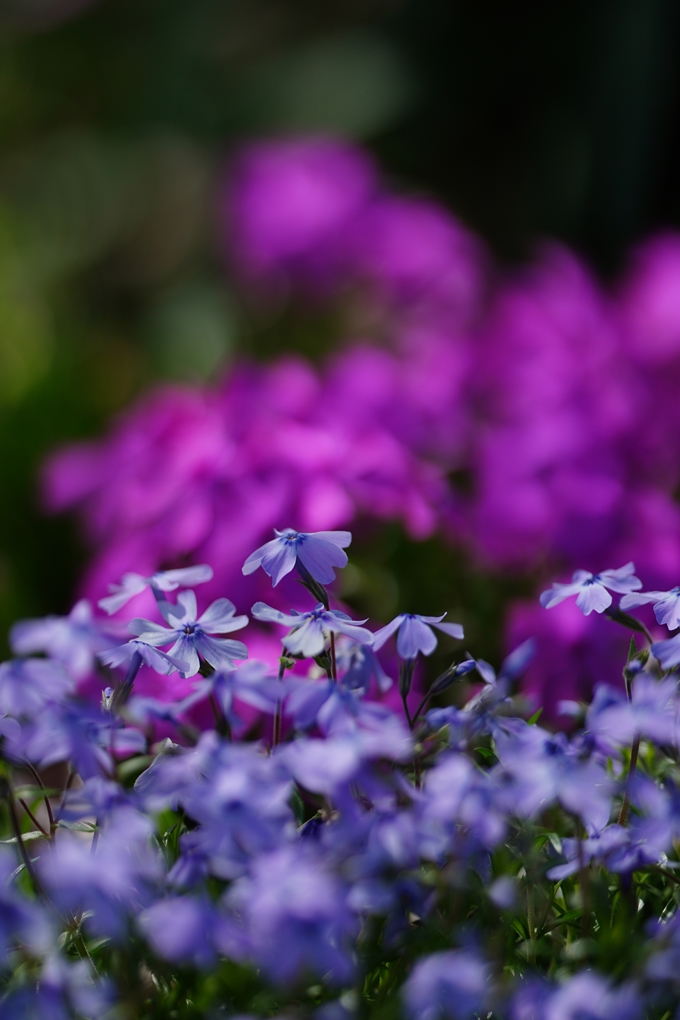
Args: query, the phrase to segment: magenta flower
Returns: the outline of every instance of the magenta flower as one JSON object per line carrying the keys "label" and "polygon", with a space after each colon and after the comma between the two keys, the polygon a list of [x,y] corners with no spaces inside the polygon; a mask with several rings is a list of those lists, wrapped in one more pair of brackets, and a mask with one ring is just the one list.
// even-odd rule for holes
{"label": "magenta flower", "polygon": [[271,578],[275,587],[286,574],[293,570],[298,561],[314,580],[322,584],[328,584],[335,579],[334,567],[344,567],[349,560],[344,550],[351,542],[351,532],[341,531],[329,531],[314,533],[301,533],[289,528],[279,532],[275,529],[277,537],[259,548],[246,559],[242,569],[244,575],[252,574],[260,565]]}
{"label": "magenta flower", "polygon": [[554,583],[552,587],[541,594],[540,603],[545,608],[551,608],[572,595],[576,595],[576,604],[585,615],[589,615],[593,610],[601,614],[613,603],[609,590],[619,593],[630,593],[642,587],[642,582],[634,575],[635,565],[631,562],[615,570],[607,570],[595,575],[579,569],[573,575],[571,583]]}

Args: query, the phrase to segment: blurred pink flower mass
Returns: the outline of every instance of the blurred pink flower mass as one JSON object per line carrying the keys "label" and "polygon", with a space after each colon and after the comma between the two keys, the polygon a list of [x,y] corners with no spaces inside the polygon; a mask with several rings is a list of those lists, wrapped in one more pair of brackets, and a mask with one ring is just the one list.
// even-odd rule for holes
{"label": "blurred pink flower mass", "polygon": [[[257,142],[237,156],[221,204],[229,257],[238,278],[264,295],[310,294],[317,301],[359,292],[381,328],[355,334],[318,369],[299,357],[284,356],[266,365],[241,362],[214,388],[160,387],[115,422],[107,438],[59,451],[44,470],[45,497],[50,510],[80,509],[94,553],[81,592],[97,599],[128,570],[149,575],[161,567],[208,562],[216,571],[205,598],[226,594],[241,608],[267,591],[260,577],[242,577],[244,557],[282,526],[311,531],[345,528],[358,518],[400,521],[415,540],[439,533],[450,543],[461,543],[487,568],[553,575],[633,560],[648,588],[667,588],[680,580],[680,510],[675,495],[680,479],[680,237],[669,234],[648,240],[635,254],[619,287],[607,293],[578,258],[557,245],[545,247],[534,266],[504,275],[494,270],[482,244],[444,209],[428,201],[392,194],[365,153],[332,139]],[[536,632],[540,651],[526,681],[541,701],[582,696],[593,681],[613,678],[617,666],[589,656],[593,630],[611,623],[585,621],[571,604],[551,617],[536,604],[514,606],[508,625],[513,642]],[[129,616],[138,614],[147,595],[133,600]],[[463,488],[452,484],[452,472],[470,479]]]}

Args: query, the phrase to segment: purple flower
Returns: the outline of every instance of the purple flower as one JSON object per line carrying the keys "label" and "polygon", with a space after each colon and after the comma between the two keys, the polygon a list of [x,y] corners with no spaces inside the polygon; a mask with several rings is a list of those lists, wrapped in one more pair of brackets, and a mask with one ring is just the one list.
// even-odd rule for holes
{"label": "purple flower", "polygon": [[589,971],[585,971],[575,975],[554,993],[546,1003],[544,1012],[540,1020],[581,1020],[584,1016],[594,1020],[631,1020],[641,1014],[641,1004],[638,992],[633,985],[624,985],[614,989],[605,978]]}
{"label": "purple flower", "polygon": [[361,644],[370,645],[374,639],[370,631],[358,625],[367,621],[353,621],[345,614],[336,610],[326,610],[322,603],[318,603],[312,611],[299,614],[286,614],[259,601],[253,606],[251,611],[254,618],[264,622],[272,622],[292,628],[291,633],[284,637],[282,643],[291,654],[312,657],[319,655],[324,651],[327,632],[344,634]]}
{"label": "purple flower", "polygon": [[233,730],[243,721],[233,707],[235,699],[268,714],[274,714],[281,697],[281,684],[277,679],[272,677],[269,667],[263,662],[252,661],[234,670],[225,672],[219,671],[210,676],[206,682],[206,686],[214,695]]}
{"label": "purple flower", "polygon": [[125,643],[97,654],[97,658],[106,665],[114,667],[129,663],[134,655],[138,655],[143,663],[162,675],[169,675],[176,671],[185,674],[189,667],[189,662],[175,658],[143,640],[133,639]]}
{"label": "purple flower", "polygon": [[677,738],[678,732],[677,712],[678,708],[676,680],[670,678],[660,681],[642,672],[633,679],[630,701],[621,692],[604,685],[598,685],[594,698],[587,712],[586,721],[588,733],[594,737],[605,753],[611,754],[613,748],[629,745],[636,736],[651,740],[658,744],[673,744]]}
{"label": "purple flower", "polygon": [[99,600],[97,604],[109,614],[115,613],[127,603],[130,599],[144,591],[147,587],[151,587],[153,591],[164,592],[173,591],[180,587],[187,587],[210,581],[213,576],[213,570],[209,565],[203,564],[191,567],[159,572],[147,577],[134,572],[130,572],[123,575],[121,583],[109,585],[110,595]]}
{"label": "purple flower", "polygon": [[680,625],[680,585],[666,591],[640,592],[626,595],[621,599],[620,608],[626,610],[646,604],[653,603],[655,616],[659,624],[665,624],[669,630],[677,629]]}
{"label": "purple flower", "polygon": [[307,843],[286,847],[269,854],[262,854],[254,860],[250,875],[236,881],[227,895],[227,903],[236,909],[243,918],[254,961],[277,983],[290,983],[311,971],[333,985],[351,979],[353,968],[350,952],[357,926],[347,906],[345,889],[325,867]]}
{"label": "purple flower", "polygon": [[159,852],[152,847],[153,825],[149,819],[128,807],[120,807],[109,816],[94,850],[89,843],[69,833],[63,833],[53,846],[52,853],[42,856],[39,866],[41,875],[57,908],[74,913],[86,910],[93,913],[87,920],[93,931],[119,941],[127,937],[129,916],[150,902],[152,888],[161,876],[161,862]]}
{"label": "purple flower", "polygon": [[10,715],[30,717],[40,710],[48,701],[63,701],[65,696],[73,691],[75,684],[72,677],[61,664],[50,660],[29,658],[13,660],[0,664],[0,716]]}
{"label": "purple flower", "polygon": [[552,588],[543,592],[540,597],[540,603],[545,608],[551,608],[572,595],[577,595],[576,604],[585,615],[589,615],[593,610],[602,614],[612,603],[612,598],[607,589],[619,593],[629,593],[641,588],[642,582],[634,576],[635,565],[631,562],[615,570],[607,570],[597,574],[593,574],[578,569],[573,575],[571,583],[554,583]]}
{"label": "purple flower", "polygon": [[369,646],[358,644],[348,639],[341,637],[336,647],[336,653],[338,668],[343,674],[342,681],[345,687],[351,690],[360,690],[367,693],[370,687],[373,680],[382,695],[391,688],[393,681],[384,671],[377,657]]}
{"label": "purple flower", "polygon": [[680,634],[676,634],[670,638],[656,642],[651,645],[651,652],[659,661],[664,669],[671,669],[680,664]]}
{"label": "purple flower", "polygon": [[489,994],[490,968],[486,962],[477,954],[467,950],[452,950],[434,953],[418,961],[403,988],[406,1010],[412,1020],[467,1020],[472,1016],[486,1013]]}
{"label": "purple flower", "polygon": [[436,647],[438,641],[432,630],[431,626],[459,640],[463,640],[464,634],[463,628],[460,624],[452,623],[441,623],[446,614],[436,617],[429,617],[412,614],[401,614],[374,635],[373,648],[377,650],[382,647],[391,635],[398,630],[397,647],[398,653],[402,659],[415,659],[419,652],[424,655],[430,655]]}
{"label": "purple flower", "polygon": [[248,575],[261,566],[272,579],[274,587],[287,574],[293,570],[298,561],[314,580],[322,584],[328,584],[335,579],[334,567],[344,567],[349,560],[344,550],[351,542],[351,532],[339,531],[330,531],[314,533],[301,533],[288,528],[280,532],[275,529],[277,537],[259,548],[247,558],[242,569],[243,574]]}
{"label": "purple flower", "polygon": [[215,962],[216,954],[212,936],[218,926],[219,918],[215,909],[206,897],[174,896],[155,903],[138,917],[137,923],[158,955],[173,962],[191,964],[200,968],[208,968]]}
{"label": "purple flower", "polygon": [[217,599],[197,620],[197,603],[194,591],[184,591],[178,596],[177,605],[166,602],[159,602],[159,609],[165,620],[171,625],[167,628],[144,619],[134,618],[129,625],[129,630],[138,637],[140,641],[153,646],[160,646],[174,642],[167,654],[172,659],[181,660],[189,667],[180,671],[183,677],[195,676],[200,667],[200,656],[216,669],[235,669],[233,659],[247,659],[248,651],[242,642],[218,638],[210,635],[230,633],[247,625],[248,619],[246,615],[234,616],[235,606],[226,598]]}
{"label": "purple flower", "polygon": [[90,673],[94,665],[95,654],[109,645],[111,640],[100,628],[93,616],[91,602],[82,598],[67,617],[51,616],[40,619],[31,619],[18,622],[10,630],[10,643],[15,655],[28,655],[38,652],[43,652],[65,665],[76,679],[82,679]]}

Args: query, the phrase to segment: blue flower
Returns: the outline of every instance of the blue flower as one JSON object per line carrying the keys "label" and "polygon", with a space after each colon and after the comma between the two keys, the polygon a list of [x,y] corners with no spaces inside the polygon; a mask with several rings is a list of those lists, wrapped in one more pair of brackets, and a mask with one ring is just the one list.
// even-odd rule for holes
{"label": "blue flower", "polygon": [[391,635],[398,630],[397,649],[399,656],[403,659],[415,659],[419,652],[424,655],[430,655],[436,647],[437,639],[431,628],[433,626],[439,630],[459,640],[463,640],[464,634],[463,627],[459,624],[441,622],[446,614],[436,617],[429,617],[412,614],[401,614],[374,635],[373,648],[377,650],[382,647]]}
{"label": "blue flower", "polygon": [[158,572],[148,577],[132,572],[124,574],[121,583],[109,585],[110,595],[105,597],[98,601],[98,606],[110,614],[115,613],[127,603],[130,599],[144,591],[147,587],[151,587],[154,592],[166,592],[173,591],[180,587],[188,587],[211,580],[214,572],[210,566],[204,564],[190,567]]}
{"label": "blue flower", "polygon": [[653,603],[655,616],[659,624],[665,624],[669,630],[677,629],[680,625],[680,586],[677,586],[668,591],[662,591],[640,592],[626,595],[621,599],[620,608],[626,610],[639,607],[644,604]]}
{"label": "blue flower", "polygon": [[489,965],[477,953],[466,950],[438,951],[422,958],[417,962],[402,989],[407,1015],[413,1020],[464,1020],[476,1014],[481,1015],[488,1010],[491,971]]}
{"label": "blue flower", "polygon": [[247,647],[241,642],[210,636],[228,633],[247,626],[248,616],[234,616],[235,607],[227,598],[217,599],[197,620],[197,603],[194,591],[185,591],[178,596],[177,605],[166,602],[158,602],[159,610],[170,627],[168,628],[144,619],[133,619],[129,625],[130,632],[136,635],[140,641],[153,646],[161,646],[174,641],[166,656],[182,662],[188,667],[180,673],[186,678],[194,675],[199,671],[201,657],[216,669],[234,669],[233,659],[246,659],[248,655]]}
{"label": "blue flower", "polygon": [[301,533],[289,528],[279,532],[275,529],[277,538],[265,544],[248,557],[242,568],[243,574],[248,575],[261,566],[272,579],[274,587],[287,574],[293,570],[298,561],[314,580],[325,585],[335,580],[334,567],[345,567],[349,559],[344,550],[351,542],[351,533],[344,531],[330,531],[314,533]]}
{"label": "blue flower", "polygon": [[63,617],[51,615],[44,618],[23,620],[15,624],[10,631],[10,643],[15,655],[30,655],[36,652],[43,652],[64,665],[77,681],[92,672],[95,662],[95,653],[108,647],[111,642],[111,635],[107,636],[93,616],[92,607],[88,600],[82,599],[76,603],[69,615]]}
{"label": "blue flower", "polygon": [[594,574],[578,569],[573,575],[571,583],[554,583],[551,589],[544,591],[540,597],[540,603],[545,608],[551,608],[572,595],[577,595],[576,603],[584,615],[589,615],[593,610],[601,614],[613,603],[609,591],[620,593],[630,593],[642,587],[642,582],[634,575],[635,565],[631,562],[615,570],[607,570]]}
{"label": "blue flower", "polygon": [[326,636],[328,632],[345,634],[360,644],[371,645],[373,641],[372,633],[359,625],[367,621],[353,621],[345,614],[336,610],[326,610],[322,603],[318,603],[313,610],[300,614],[286,614],[259,601],[252,608],[253,618],[266,622],[273,622],[292,628],[291,633],[283,638],[283,644],[291,654],[313,657],[322,653],[325,647]]}

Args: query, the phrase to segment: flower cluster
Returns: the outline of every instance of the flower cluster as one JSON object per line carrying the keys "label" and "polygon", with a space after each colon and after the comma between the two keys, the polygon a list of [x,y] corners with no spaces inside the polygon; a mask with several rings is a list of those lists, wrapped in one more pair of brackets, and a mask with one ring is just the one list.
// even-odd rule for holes
{"label": "flower cluster", "polygon": [[[20,656],[0,667],[0,738],[3,844],[0,855],[0,1011],[14,1018],[137,1016],[308,1016],[318,1020],[391,1015],[413,1020],[468,1020],[483,1014],[530,1020],[568,1020],[577,1015],[614,1020],[672,1015],[680,1004],[677,853],[680,837],[680,699],[677,673],[667,669],[667,651],[679,637],[649,643],[644,624],[625,611],[650,602],[673,630],[679,590],[642,592],[632,564],[554,585],[541,600],[549,607],[573,595],[584,613],[607,613],[634,632],[625,668],[626,694],[602,684],[590,705],[566,703],[574,731],[554,734],[524,714],[515,689],[534,652],[530,643],[517,648],[497,673],[486,661],[456,658],[416,706],[409,683],[416,657],[431,655],[439,627],[448,640],[463,638],[462,627],[436,618],[403,613],[375,634],[331,605],[325,582],[352,539],[348,533],[301,533],[289,528],[244,560],[245,571],[262,566],[276,585],[282,570],[296,571],[319,604],[286,614],[258,602],[252,615],[286,629],[278,671],[248,658],[247,646],[223,636],[247,624],[222,597],[199,615],[192,584],[208,579],[209,567],[192,567],[121,582],[114,597],[148,582],[167,625],[134,619],[129,642],[93,610],[16,625],[12,639]],[[370,682],[390,683],[375,654],[396,634],[403,713],[365,698]],[[188,697],[160,700],[140,694],[136,686],[143,662],[167,684],[177,672],[192,684]],[[102,697],[97,709],[77,696],[79,652],[97,657]],[[209,703],[215,724],[201,732],[191,720],[195,707]],[[272,721],[271,729],[247,721],[251,704]],[[447,691],[457,691],[456,703],[431,703]],[[286,674],[296,662],[308,672]],[[614,608],[611,592],[624,594]]]}
{"label": "flower cluster", "polygon": [[[664,234],[638,249],[622,282],[607,294],[575,256],[556,246],[544,248],[535,264],[511,274],[494,271],[481,243],[438,205],[387,190],[367,154],[333,139],[310,139],[252,143],[236,156],[221,203],[230,264],[245,293],[278,306],[293,294],[325,307],[341,304],[347,342],[318,369],[301,358],[281,357],[269,365],[237,364],[215,388],[157,388],[120,419],[106,439],[57,452],[46,469],[46,500],[51,509],[80,508],[94,552],[81,593],[92,599],[132,566],[136,570],[110,598],[110,606],[135,593],[164,565],[208,560],[216,570],[210,593],[228,590],[240,600],[264,597],[257,580],[240,575],[242,562],[282,518],[313,531],[347,527],[358,518],[399,521],[414,539],[437,534],[466,546],[488,568],[573,570],[583,562],[636,560],[657,589],[668,588],[680,569],[680,528],[677,388],[680,376],[680,238]],[[528,601],[511,606],[506,637],[509,647],[536,633],[537,654],[527,677],[528,688],[552,713],[560,697],[587,696],[595,679],[616,677],[619,650],[594,619],[579,619],[568,606],[547,617]],[[263,547],[262,562],[280,577],[291,551],[275,562]],[[327,562],[329,569],[342,564],[342,544]],[[556,677],[555,648],[566,668]],[[148,611],[142,594],[135,611]]]}

